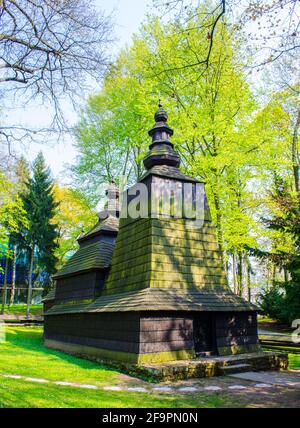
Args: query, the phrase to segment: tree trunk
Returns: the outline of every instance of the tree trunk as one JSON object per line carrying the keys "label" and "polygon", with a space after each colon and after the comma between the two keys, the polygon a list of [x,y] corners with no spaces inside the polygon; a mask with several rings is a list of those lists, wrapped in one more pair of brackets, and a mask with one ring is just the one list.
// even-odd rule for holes
{"label": "tree trunk", "polygon": [[300,173],[299,157],[297,145],[298,139],[298,132],[300,125],[300,109],[298,112],[296,121],[293,134],[292,149],[292,153],[293,171],[295,187],[296,192],[299,194],[300,192],[300,185],[299,181],[300,179],[299,177]]}
{"label": "tree trunk", "polygon": [[232,254],[233,270],[233,276],[234,292],[236,294],[238,294],[238,286],[237,282],[236,267],[236,257],[234,253]]}
{"label": "tree trunk", "polygon": [[35,246],[32,247],[30,254],[30,262],[29,275],[28,286],[27,303],[26,318],[29,319],[30,315],[30,309],[32,297],[32,276],[33,272],[34,254]]}
{"label": "tree trunk", "polygon": [[221,209],[220,205],[220,201],[219,194],[212,188],[213,195],[216,212],[216,223],[217,239],[220,250],[221,251],[223,266],[226,272],[226,257],[224,249],[223,227],[223,221]]}
{"label": "tree trunk", "polygon": [[284,269],[284,280],[286,284],[289,280],[288,270],[285,268]]}
{"label": "tree trunk", "polygon": [[276,284],[276,271],[277,271],[275,263],[273,264],[272,279],[272,288],[275,288]]}
{"label": "tree trunk", "polygon": [[243,292],[243,255],[241,251],[239,251],[238,254],[238,275],[237,273],[238,281],[238,295],[241,296],[242,296]]}
{"label": "tree trunk", "polygon": [[17,246],[15,243],[13,251],[13,258],[12,275],[11,293],[10,298],[10,305],[13,305],[14,301],[15,290],[16,274],[16,269],[17,251]]}
{"label": "tree trunk", "polygon": [[9,258],[7,254],[6,259],[5,266],[4,281],[2,293],[2,303],[1,314],[4,314],[7,297],[7,280],[8,272]]}
{"label": "tree trunk", "polygon": [[251,304],[251,266],[249,256],[247,259],[247,286],[248,296],[248,300]]}

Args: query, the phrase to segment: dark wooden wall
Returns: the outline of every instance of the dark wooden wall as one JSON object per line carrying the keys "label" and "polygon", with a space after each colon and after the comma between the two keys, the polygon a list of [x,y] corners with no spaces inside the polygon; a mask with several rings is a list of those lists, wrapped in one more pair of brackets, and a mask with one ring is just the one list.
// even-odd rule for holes
{"label": "dark wooden wall", "polygon": [[106,277],[107,273],[103,271],[92,271],[90,272],[83,273],[57,279],[57,282],[55,298],[56,302],[60,302],[68,300],[89,299],[93,299],[99,294],[102,289],[104,285],[105,275]]}
{"label": "dark wooden wall", "polygon": [[[54,315],[45,317],[45,339],[93,347],[112,351],[143,355],[175,351],[194,351],[194,327],[195,319],[199,324],[199,312],[186,312],[180,311],[154,312],[129,312],[97,313]],[[213,321],[215,339],[212,343],[212,351],[217,353],[218,349],[229,347],[233,345],[249,345],[258,344],[256,312],[215,313],[211,312],[202,313],[207,316],[200,318],[204,320],[208,317],[212,317]]]}
{"label": "dark wooden wall", "polygon": [[43,309],[44,313],[52,307],[55,303],[55,301],[53,300],[48,300],[50,301],[45,301],[43,304]]}
{"label": "dark wooden wall", "polygon": [[216,313],[216,335],[217,347],[225,347],[233,345],[252,345],[258,343],[257,328],[257,316],[256,312],[234,312],[226,313]]}
{"label": "dark wooden wall", "polygon": [[143,354],[161,352],[165,352],[181,350],[192,350],[194,345],[193,338],[193,317],[191,313],[181,312],[163,312],[159,313],[155,312],[145,312],[141,314],[140,331],[140,353]]}
{"label": "dark wooden wall", "polygon": [[51,340],[88,346],[120,352],[126,352],[138,354],[139,348],[139,313],[120,313],[101,313],[57,315],[45,317],[45,330],[44,337]]}

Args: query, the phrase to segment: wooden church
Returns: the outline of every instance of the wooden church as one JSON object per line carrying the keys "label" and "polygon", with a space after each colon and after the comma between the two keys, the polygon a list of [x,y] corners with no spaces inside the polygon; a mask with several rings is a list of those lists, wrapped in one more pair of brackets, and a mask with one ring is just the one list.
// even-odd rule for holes
{"label": "wooden church", "polygon": [[198,219],[175,215],[174,210],[168,215],[164,213],[152,202],[157,191],[176,188],[183,194],[187,188],[195,200],[197,180],[182,173],[179,168],[181,158],[174,150],[171,140],[173,132],[167,123],[167,115],[161,105],[155,115],[155,126],[148,132],[152,138],[149,152],[144,161],[146,172],[139,182],[126,192],[121,212],[131,203],[135,188],[144,183],[148,191],[148,215],[138,216],[119,216],[118,205],[119,191],[113,184],[108,191],[109,200],[108,207],[101,214],[98,224],[88,233],[79,239],[79,250],[55,276],[56,289],[45,301],[45,330],[44,337],[46,346],[75,354],[107,360],[138,364],[166,362],[181,359],[194,359],[198,356],[225,355],[256,352],[260,351],[257,333],[257,308],[234,294],[228,286],[206,198],[200,227],[196,223]]}

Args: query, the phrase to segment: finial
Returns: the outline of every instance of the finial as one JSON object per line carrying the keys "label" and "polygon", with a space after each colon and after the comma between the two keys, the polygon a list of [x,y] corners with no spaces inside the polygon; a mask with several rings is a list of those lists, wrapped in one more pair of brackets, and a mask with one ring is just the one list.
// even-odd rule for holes
{"label": "finial", "polygon": [[155,124],[152,128],[148,133],[152,138],[152,142],[150,146],[150,151],[144,160],[144,165],[147,170],[151,169],[154,165],[166,165],[175,167],[179,167],[180,163],[180,159],[178,154],[173,150],[173,145],[169,138],[173,135],[173,130],[167,125],[168,116],[163,108],[160,100],[159,99],[158,109],[155,115]]}
{"label": "finial", "polygon": [[168,119],[168,115],[167,114],[163,108],[162,103],[161,105],[161,100],[159,100],[158,109],[155,114],[154,118],[156,123],[161,122],[162,122],[166,123]]}

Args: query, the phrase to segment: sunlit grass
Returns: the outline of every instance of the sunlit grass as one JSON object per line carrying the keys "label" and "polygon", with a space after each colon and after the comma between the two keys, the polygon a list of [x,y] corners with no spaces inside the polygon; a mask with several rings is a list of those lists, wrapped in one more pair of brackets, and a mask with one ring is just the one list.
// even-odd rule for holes
{"label": "sunlit grass", "polygon": [[[6,305],[5,308],[5,314],[14,314],[19,316],[27,314],[26,313],[26,305],[24,304],[16,304],[12,305]],[[30,313],[33,315],[42,315],[43,311],[43,305],[41,304],[32,304],[30,308]]]}
{"label": "sunlit grass", "polygon": [[86,360],[73,357],[58,351],[47,349],[43,344],[43,331],[41,327],[6,327],[6,342],[0,344],[0,373],[17,374],[32,377],[36,377],[45,378],[51,380],[67,381],[83,383],[92,383],[96,385],[100,385],[110,383],[116,383],[119,372]]}

